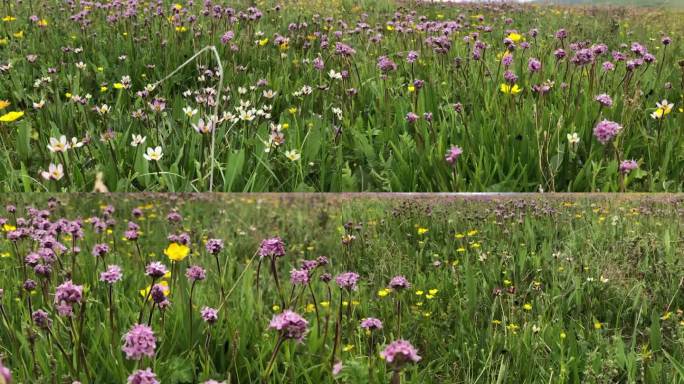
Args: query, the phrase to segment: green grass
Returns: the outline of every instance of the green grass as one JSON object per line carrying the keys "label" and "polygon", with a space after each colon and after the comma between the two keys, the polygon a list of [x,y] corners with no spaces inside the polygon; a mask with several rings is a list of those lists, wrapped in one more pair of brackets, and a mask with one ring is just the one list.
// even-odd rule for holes
{"label": "green grass", "polygon": [[[134,369],[151,367],[162,383],[188,383],[213,379],[236,383],[260,382],[278,337],[267,325],[281,307],[267,263],[262,264],[259,294],[256,290],[256,260],[252,258],[262,239],[278,235],[286,242],[286,255],[276,261],[283,293],[290,294],[289,271],[305,260],[326,254],[331,264],[315,271],[311,285],[319,306],[321,322],[317,323],[310,294],[305,291],[291,308],[309,320],[310,330],[301,344],[287,341],[277,355],[270,383],[333,383],[330,367],[341,290],[331,281],[331,299],[318,274],[354,271],[360,273],[359,289],[342,297],[352,305],[343,307],[340,345],[335,359],[345,364],[337,383],[388,383],[391,372],[376,354],[400,334],[417,348],[422,361],[404,367],[403,383],[682,383],[684,324],[681,295],[682,255],[681,199],[666,197],[597,198],[577,200],[566,198],[384,198],[340,196],[282,196],[256,195],[116,196],[54,195],[48,221],[83,219],[83,236],[73,242],[66,233],[56,238],[68,248],[77,245],[82,251],[74,257],[68,250],[58,255],[50,279],[40,278],[28,267],[27,277],[40,283],[32,295],[21,291],[23,272],[16,259],[39,249],[38,241],[0,241],[0,286],[4,291],[0,329],[0,355],[18,383],[82,382],[87,383],[122,383]],[[122,337],[137,320],[144,300],[138,291],[150,283],[140,259],[159,260],[171,267],[163,251],[169,244],[168,234],[189,233],[191,255],[172,267],[169,307],[162,313],[156,310],[149,320],[158,340],[154,357],[137,362],[126,360],[121,350]],[[56,286],[69,279],[85,287],[85,300],[74,308],[73,320],[56,315],[53,296]],[[49,196],[5,195],[1,200],[19,205],[17,214],[6,214],[5,238],[19,217],[28,218],[28,207],[44,209]],[[110,319],[106,284],[97,280],[106,263],[121,265],[124,278],[113,285],[113,326]],[[192,309],[188,305],[190,285],[184,274],[188,265],[199,265],[207,269],[207,279],[196,284]],[[33,310],[42,309],[50,313],[52,338],[29,320],[29,299]],[[203,241],[214,237],[225,239],[225,249],[219,254],[220,276],[214,258],[205,252]],[[413,284],[409,290],[380,295],[392,276],[402,274]],[[359,320],[368,316],[381,319],[385,326],[371,338],[358,328]],[[108,231],[95,233],[90,217],[104,217],[105,203],[114,206]],[[211,327],[200,320],[199,311],[203,306],[220,307],[219,322]],[[139,255],[134,242],[122,240],[129,220],[140,224]],[[101,263],[90,252],[96,242],[109,244],[111,251]],[[184,217],[180,223],[170,223],[165,216],[174,209]],[[130,214],[136,206],[144,212],[138,219]],[[396,299],[402,302],[400,322],[396,314]],[[57,341],[71,358],[67,360],[57,347]],[[221,286],[228,296],[222,307]],[[343,238],[355,237],[344,246]],[[149,304],[142,317],[147,321]]]}
{"label": "green grass", "polygon": [[[677,62],[683,55],[681,12],[662,9],[557,7],[529,5],[414,5],[415,18],[393,3],[299,0],[276,9],[271,1],[256,4],[263,17],[254,21],[204,15],[201,0],[191,7],[182,2],[180,12],[165,0],[162,17],[142,6],[128,12],[122,10],[85,9],[38,1],[6,6],[4,11],[17,19],[2,22],[4,61],[13,65],[0,77],[0,97],[11,103],[3,112],[24,111],[25,116],[1,126],[0,189],[7,191],[209,191],[538,191],[682,191],[681,170],[684,163],[682,72]],[[518,75],[519,95],[502,94],[504,39],[512,29],[518,31],[531,48],[515,50],[510,69]],[[641,41],[657,60],[629,73],[624,62],[617,62],[615,71],[604,73],[600,67],[614,49],[635,60],[628,46]],[[583,67],[570,63],[572,42],[606,43],[609,52]],[[602,118],[618,122],[625,128],[612,143],[601,145],[592,135],[595,124]],[[451,47],[446,54],[436,53],[426,40],[442,34],[427,25],[460,26],[445,38]],[[211,135],[196,132],[193,126],[217,113],[222,119],[215,130],[213,152]],[[62,153],[47,150],[51,140],[63,136],[85,144]],[[479,61],[473,60],[473,42],[463,42],[466,35],[477,33],[486,46]],[[649,117],[664,98],[675,105],[661,121]],[[210,44],[215,46],[224,72],[222,87],[215,55],[209,51],[180,66]],[[380,56],[388,56],[398,66],[384,77],[377,65]],[[622,160],[635,160],[640,168],[623,177],[617,168]],[[454,145],[464,149],[454,167],[445,161],[445,154]],[[604,92],[614,99],[614,107],[600,109],[594,98]],[[350,45],[357,53],[348,58],[335,54],[336,43]],[[51,166],[63,165],[64,172],[46,180],[40,175]],[[144,159],[145,152],[159,146],[164,156],[158,161]],[[529,58],[542,60],[541,72],[528,73]],[[569,54],[558,63],[552,52],[563,45]],[[532,88],[551,83],[550,93],[539,95]],[[563,43],[552,36],[562,27],[569,33]],[[247,5],[236,3],[233,15],[248,14]],[[153,99],[164,99],[164,111],[154,112]],[[414,65],[405,60],[408,50],[420,54]],[[132,147],[133,134],[146,137],[145,143]],[[580,143],[571,146],[566,135],[577,133]],[[415,92],[408,88],[417,79],[426,84]],[[227,45],[220,40],[228,30],[235,34]],[[348,73],[349,78],[334,80],[328,73]],[[660,42],[665,34],[674,40],[666,49]],[[324,70],[313,68],[315,58],[324,60]],[[418,115],[416,123],[407,122],[409,112]],[[31,13],[48,23],[29,21]],[[535,39],[527,33],[535,27],[540,32]],[[189,118],[183,108],[198,112]],[[158,85],[141,95],[149,84]]]}

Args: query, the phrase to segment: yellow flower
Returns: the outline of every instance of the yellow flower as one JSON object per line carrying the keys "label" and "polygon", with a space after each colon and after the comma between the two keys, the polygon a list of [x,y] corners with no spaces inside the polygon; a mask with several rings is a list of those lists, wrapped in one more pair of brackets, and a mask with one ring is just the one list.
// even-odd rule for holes
{"label": "yellow flower", "polygon": [[523,309],[527,311],[531,311],[532,309],[532,304],[528,303],[526,303],[523,305]]}
{"label": "yellow flower", "polygon": [[500,91],[506,94],[511,94],[515,95],[520,93],[523,90],[516,83],[512,86],[508,84],[502,83],[500,86]]}
{"label": "yellow flower", "polygon": [[461,239],[465,237],[466,236],[462,233],[456,233],[454,237],[457,239]]}
{"label": "yellow flower", "polygon": [[122,83],[116,83],[112,86],[116,89],[123,89],[124,87]]}
{"label": "yellow flower", "polygon": [[511,40],[516,43],[520,41],[523,37],[522,35],[518,33],[512,32],[507,37]]}
{"label": "yellow flower", "polygon": [[48,25],[48,21],[46,19],[42,19],[38,21],[37,25],[40,27],[47,27]]}
{"label": "yellow flower", "polygon": [[8,44],[8,40],[6,38],[2,38],[1,40],[0,38],[0,45],[6,45]]}
{"label": "yellow flower", "polygon": [[178,32],[185,32],[187,31],[187,27],[183,26],[177,26],[176,28],[175,26],[175,31]]}
{"label": "yellow flower", "polygon": [[407,88],[408,90],[408,92],[415,92],[415,86],[413,84],[409,84]]}
{"label": "yellow flower", "polygon": [[428,291],[430,295],[434,296],[440,291],[437,289],[431,289]]}
{"label": "yellow flower", "polygon": [[277,305],[273,305],[272,308],[273,312],[279,312],[281,308],[279,308],[281,307]]}
{"label": "yellow flower", "polygon": [[394,26],[391,25],[387,25],[386,28],[388,31],[393,31],[395,29]]}
{"label": "yellow flower", "polygon": [[466,251],[467,250],[463,247],[459,247],[456,251],[460,253],[462,253]]}
{"label": "yellow flower", "polygon": [[328,301],[323,301],[320,303],[321,307],[326,308],[328,308],[330,306],[330,302]]}
{"label": "yellow flower", "polygon": [[467,232],[467,236],[473,236],[477,234],[478,234],[479,231],[477,230],[471,230]]}
{"label": "yellow flower", "polygon": [[13,111],[1,116],[0,117],[0,122],[12,122],[24,116],[24,112],[22,111]]}
{"label": "yellow flower", "polygon": [[292,114],[296,114],[297,112],[297,108],[295,107],[290,107],[288,110],[289,113]]}
{"label": "yellow flower", "polygon": [[598,322],[599,321],[595,321],[594,324],[594,329],[599,330],[602,328],[602,323]]}
{"label": "yellow flower", "polygon": [[0,110],[3,109],[4,109],[10,105],[12,104],[8,101],[4,100],[0,100]]}
{"label": "yellow flower", "polygon": [[563,340],[567,337],[566,333],[563,331],[561,331],[560,335],[560,339]]}
{"label": "yellow flower", "polygon": [[344,346],[343,349],[344,352],[347,352],[351,351],[354,347],[354,345],[350,344],[348,344]]}
{"label": "yellow flower", "polygon": [[310,303],[308,304],[307,305],[305,311],[306,313],[310,313],[315,311],[315,307],[314,304]]}
{"label": "yellow flower", "polygon": [[189,248],[185,245],[180,244],[173,242],[164,250],[164,253],[171,261],[176,262],[181,261],[187,257],[189,253]]}
{"label": "yellow flower", "polygon": [[287,123],[283,123],[281,126],[282,129],[285,130],[289,128],[289,124]]}
{"label": "yellow flower", "polygon": [[672,314],[673,313],[669,311],[664,314],[664,315],[660,317],[660,319],[666,321],[664,320],[668,320],[671,316]]}
{"label": "yellow flower", "polygon": [[415,293],[416,295],[420,296],[424,294],[424,291],[422,290],[416,290]]}
{"label": "yellow flower", "polygon": [[392,291],[390,290],[391,289],[385,288],[378,291],[377,294],[380,297],[385,297]]}
{"label": "yellow flower", "polygon": [[174,3],[174,8],[179,11],[183,9],[183,7],[180,3],[176,3],[175,5]]}
{"label": "yellow flower", "polygon": [[264,39],[258,41],[259,46],[263,46],[262,47],[266,45],[266,43],[267,45],[269,40],[268,38],[264,38]]}
{"label": "yellow flower", "polygon": [[11,256],[12,255],[8,252],[2,252],[4,253],[0,253],[0,258],[7,258]]}
{"label": "yellow flower", "polygon": [[16,226],[9,224],[4,224],[3,226],[3,230],[6,232],[12,231],[16,230]]}
{"label": "yellow flower", "polygon": [[105,93],[103,92],[107,92],[108,88],[104,86],[101,86],[100,88],[100,92]]}
{"label": "yellow flower", "polygon": [[417,232],[419,235],[423,235],[429,231],[429,229],[428,228],[420,227]]}
{"label": "yellow flower", "polygon": [[19,38],[19,39],[24,37],[24,32],[22,31],[18,31],[20,32],[13,33],[13,35],[15,38]]}
{"label": "yellow flower", "polygon": [[11,16],[7,15],[9,16],[5,16],[2,20],[5,22],[15,21],[16,19],[15,17]]}

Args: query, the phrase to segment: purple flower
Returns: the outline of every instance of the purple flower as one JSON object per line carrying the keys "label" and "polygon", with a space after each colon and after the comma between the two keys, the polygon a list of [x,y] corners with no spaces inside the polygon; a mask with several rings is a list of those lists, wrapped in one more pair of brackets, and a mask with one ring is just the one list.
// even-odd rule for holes
{"label": "purple flower", "polygon": [[56,288],[55,299],[55,304],[65,304],[72,305],[81,302],[83,290],[83,286],[79,285],[75,285],[70,279]]}
{"label": "purple flower", "polygon": [[417,350],[411,343],[405,340],[399,339],[386,346],[384,350],[380,352],[380,356],[389,364],[395,368],[399,368],[405,364],[411,362],[415,363],[421,360]]}
{"label": "purple flower", "polygon": [[596,125],[593,132],[598,141],[604,144],[608,143],[610,141],[621,131],[622,127],[618,123],[604,119]]}
{"label": "purple flower", "polygon": [[619,168],[619,172],[622,174],[627,174],[634,170],[638,168],[638,163],[634,160],[625,160],[620,163]]}
{"label": "purple flower", "polygon": [[416,122],[419,118],[419,116],[413,112],[408,112],[406,116],[406,121],[411,124]]}
{"label": "purple flower", "polygon": [[540,71],[542,66],[541,61],[535,58],[529,58],[528,63],[528,70],[533,73],[538,72]]}
{"label": "purple flower", "polygon": [[224,246],[224,244],[223,240],[214,238],[215,239],[209,239],[206,244],[206,248],[207,252],[213,255],[215,255],[219,253],[223,250]]}
{"label": "purple flower", "polygon": [[672,40],[669,36],[665,36],[661,39],[661,43],[666,46],[670,44],[671,44]]}
{"label": "purple flower", "polygon": [[612,71],[615,69],[615,65],[611,62],[609,61],[607,61],[602,64],[602,69],[606,72]]}
{"label": "purple flower", "polygon": [[448,164],[453,165],[454,165],[459,156],[463,153],[463,151],[461,147],[457,146],[451,146],[450,148],[445,155],[445,160]]}
{"label": "purple flower", "polygon": [[186,277],[192,282],[204,280],[206,277],[206,271],[202,267],[195,265],[188,267],[186,271]]}
{"label": "purple flower", "polygon": [[391,71],[393,71],[397,69],[397,65],[391,59],[386,56],[382,56],[378,59],[377,66],[383,73],[387,73]]}
{"label": "purple flower", "polygon": [[279,331],[285,339],[294,339],[301,343],[308,330],[308,321],[306,320],[298,314],[290,310],[286,310],[281,313],[274,316],[269,324],[269,328]]}
{"label": "purple flower", "polygon": [[153,278],[154,279],[159,278],[165,275],[168,271],[167,267],[164,264],[160,262],[152,262],[147,265],[146,269],[145,274]]}
{"label": "purple flower", "polygon": [[44,311],[40,309],[35,311],[32,314],[32,319],[35,324],[40,328],[44,329],[48,329],[50,328],[52,324],[52,320],[49,318],[49,314],[45,311]]}
{"label": "purple flower", "polygon": [[209,324],[214,324],[218,319],[218,310],[216,309],[205,306],[201,309],[200,313],[203,320]]}
{"label": "purple flower", "polygon": [[127,384],[160,384],[156,376],[149,367],[148,369],[142,370],[138,370],[129,376],[127,380]]}
{"label": "purple flower", "polygon": [[419,57],[419,56],[418,52],[414,51],[409,51],[406,57],[406,61],[411,64],[415,62]]}
{"label": "purple flower", "polygon": [[144,356],[153,357],[155,354],[156,342],[156,338],[153,331],[149,326],[142,324],[135,324],[124,336],[124,344],[122,348],[126,355],[126,358],[130,360],[141,360]]}
{"label": "purple flower", "polygon": [[161,284],[154,284],[150,289],[150,296],[155,304],[161,304],[167,302],[166,293],[167,291],[168,293],[168,287]]}
{"label": "purple flower", "polygon": [[595,97],[595,99],[601,106],[610,108],[612,106],[613,102],[612,98],[607,94],[604,93],[599,95]]}
{"label": "purple flower", "polygon": [[335,53],[338,55],[345,57],[349,57],[353,55],[356,51],[351,47],[350,46],[340,42],[335,43]]}
{"label": "purple flower", "polygon": [[554,55],[557,60],[561,60],[567,56],[566,51],[560,48],[554,51]]}
{"label": "purple flower", "polygon": [[409,282],[405,277],[401,275],[397,275],[390,280],[389,285],[390,288],[397,290],[405,289],[410,287],[410,283]]}
{"label": "purple flower", "polygon": [[110,249],[108,245],[103,243],[98,243],[100,244],[95,244],[92,251],[92,255],[96,257],[102,257],[109,253]]}
{"label": "purple flower", "polygon": [[375,318],[365,318],[361,320],[360,327],[369,331],[381,329],[383,328],[383,324],[382,323],[379,319]]}
{"label": "purple flower", "polygon": [[319,71],[323,70],[325,68],[325,64],[322,58],[319,56],[320,57],[316,57],[313,61],[312,64],[314,68],[315,69]]}
{"label": "purple flower", "polygon": [[509,84],[514,84],[517,82],[518,78],[518,77],[515,73],[510,70],[506,70],[504,73],[504,80]]}
{"label": "purple flower", "polygon": [[275,258],[285,256],[285,245],[283,241],[280,237],[274,237],[272,238],[266,239],[261,242],[259,250],[259,256],[262,257],[266,257],[266,256]]}
{"label": "purple flower", "polygon": [[0,361],[0,376],[6,384],[11,384],[12,382],[12,376],[11,372],[9,368],[5,367],[1,360]]}
{"label": "purple flower", "polygon": [[290,272],[290,280],[293,285],[304,285],[308,284],[309,280],[309,271],[306,269],[292,269]]}
{"label": "purple flower", "polygon": [[226,44],[231,41],[234,37],[234,32],[232,31],[228,31],[224,33],[221,38],[221,43],[225,45]]}
{"label": "purple flower", "polygon": [[335,277],[335,281],[340,288],[350,290],[348,291],[356,290],[358,281],[360,276],[354,272],[345,272],[341,273]]}
{"label": "purple flower", "polygon": [[118,281],[122,280],[122,269],[117,265],[109,265],[106,271],[100,273],[100,281],[110,284],[113,284]]}

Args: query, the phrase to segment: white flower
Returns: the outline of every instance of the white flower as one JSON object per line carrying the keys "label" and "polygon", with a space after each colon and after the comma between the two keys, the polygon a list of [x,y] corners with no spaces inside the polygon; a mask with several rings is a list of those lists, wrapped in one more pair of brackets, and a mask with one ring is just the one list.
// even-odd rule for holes
{"label": "white flower", "polygon": [[71,141],[70,148],[79,148],[83,146],[84,144],[83,142],[79,141],[76,137],[72,137]]}
{"label": "white flower", "polygon": [[82,70],[86,68],[86,64],[82,62],[79,62],[75,64],[77,68]]}
{"label": "white flower", "polygon": [[332,79],[341,80],[342,78],[342,74],[331,69],[328,74],[328,76]]}
{"label": "white flower", "polygon": [[143,156],[146,160],[151,161],[159,161],[162,157],[163,155],[161,146],[158,146],[155,148],[148,147],[145,154],[143,154]]}
{"label": "white flower", "polygon": [[285,152],[285,156],[290,160],[292,161],[296,161],[300,159],[301,157],[300,153],[299,153],[295,150],[289,150]]}
{"label": "white flower", "polygon": [[45,105],[45,100],[41,99],[40,101],[36,103],[35,101],[33,104],[33,108],[36,109],[42,109]]}
{"label": "white flower", "polygon": [[342,118],[342,110],[340,108],[334,107],[333,106],[332,111],[336,116],[338,120],[341,120]]}
{"label": "white flower", "polygon": [[580,141],[580,139],[577,133],[575,132],[571,134],[567,134],[567,139],[570,145],[572,146],[576,146]]}
{"label": "white flower", "polygon": [[62,135],[59,139],[59,140],[53,137],[50,138],[47,147],[50,151],[50,152],[57,153],[61,153],[66,152],[69,148],[69,144],[67,140],[65,135]]}
{"label": "white flower", "polygon": [[674,103],[669,103],[668,100],[665,99],[660,102],[657,102],[656,104],[658,109],[659,109],[663,110],[664,114],[669,114],[673,108],[674,107]]}
{"label": "white flower", "polygon": [[250,110],[245,110],[240,113],[240,117],[239,118],[244,121],[251,121],[255,119],[254,111]]}
{"label": "white flower", "polygon": [[138,134],[132,134],[132,137],[131,146],[136,147],[146,141],[146,137],[143,136]]}
{"label": "white flower", "polygon": [[269,99],[271,99],[275,97],[277,93],[272,90],[264,90],[263,93],[263,97]]}
{"label": "white flower", "polygon": [[46,180],[60,180],[64,175],[63,168],[62,164],[58,164],[56,165],[50,162],[49,166],[48,171],[43,171],[41,172],[41,176]]}
{"label": "white flower", "polygon": [[246,94],[248,90],[246,89],[248,88],[242,87],[238,87],[238,93],[241,94]]}
{"label": "white flower", "polygon": [[104,115],[108,113],[112,109],[106,104],[101,105],[103,106],[98,107],[96,106],[95,108],[97,112],[101,115]]}
{"label": "white flower", "polygon": [[192,107],[188,106],[187,106],[183,108],[183,110],[184,114],[189,117],[192,117],[198,113],[198,109],[193,109]]}
{"label": "white flower", "polygon": [[215,118],[208,118],[206,122],[202,119],[200,118],[197,124],[191,124],[194,129],[199,133],[202,134],[210,133],[213,131],[216,120]]}

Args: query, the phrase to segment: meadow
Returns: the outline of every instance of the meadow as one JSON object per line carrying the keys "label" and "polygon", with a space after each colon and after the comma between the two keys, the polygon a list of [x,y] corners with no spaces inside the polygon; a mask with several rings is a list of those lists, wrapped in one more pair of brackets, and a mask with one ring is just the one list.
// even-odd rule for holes
{"label": "meadow", "polygon": [[2,195],[2,239],[0,245],[0,383],[14,383],[310,383],[684,383],[684,300],[682,290],[682,198],[665,196],[612,198],[522,197],[425,198],[291,195],[147,195],[115,196],[73,195]]}
{"label": "meadow", "polygon": [[347,1],[232,2],[230,6],[213,1],[40,1],[2,2],[0,79],[0,189],[4,191],[247,191],[682,191],[684,159],[684,55],[682,11],[672,8],[575,7],[530,5],[429,4],[425,2]]}

